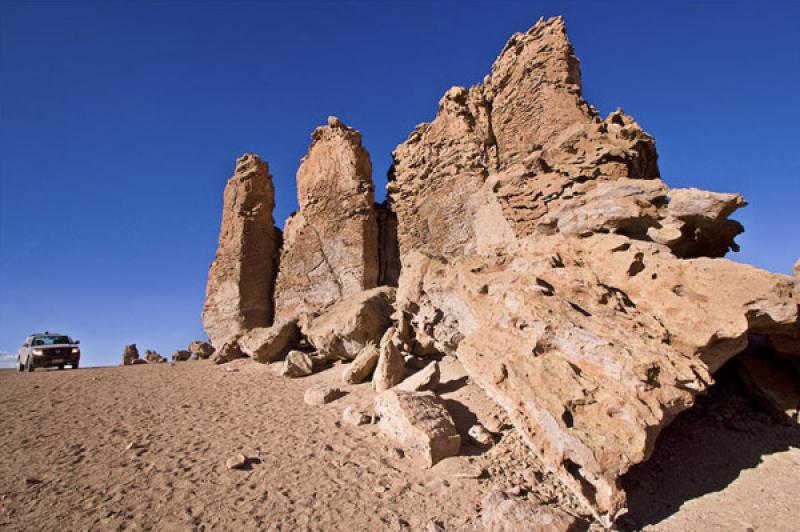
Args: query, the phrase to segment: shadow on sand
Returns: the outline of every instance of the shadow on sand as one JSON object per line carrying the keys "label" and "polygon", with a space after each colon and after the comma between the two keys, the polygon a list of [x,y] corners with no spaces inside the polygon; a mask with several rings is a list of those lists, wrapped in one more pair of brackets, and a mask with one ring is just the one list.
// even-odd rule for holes
{"label": "shadow on sand", "polygon": [[700,397],[694,407],[678,416],[661,434],[652,457],[646,462],[633,467],[623,479],[623,484],[628,494],[629,513],[621,519],[622,530],[631,530],[658,523],[678,511],[683,503],[709,493],[722,490],[738,477],[741,471],[755,467],[761,462],[763,456],[800,446],[800,427],[779,424],[752,404],[746,397],[734,369],[724,368],[715,376],[717,382],[705,397]]}

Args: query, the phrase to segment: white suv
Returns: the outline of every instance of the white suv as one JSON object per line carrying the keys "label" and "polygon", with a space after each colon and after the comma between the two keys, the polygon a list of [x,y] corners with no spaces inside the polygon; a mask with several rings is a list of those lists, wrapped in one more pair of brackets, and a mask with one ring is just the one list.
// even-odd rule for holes
{"label": "white suv", "polygon": [[25,341],[17,353],[17,365],[19,371],[32,371],[36,368],[45,367],[57,367],[62,370],[68,364],[74,369],[79,368],[80,354],[79,341],[74,341],[68,336],[56,333],[47,332],[30,335]]}

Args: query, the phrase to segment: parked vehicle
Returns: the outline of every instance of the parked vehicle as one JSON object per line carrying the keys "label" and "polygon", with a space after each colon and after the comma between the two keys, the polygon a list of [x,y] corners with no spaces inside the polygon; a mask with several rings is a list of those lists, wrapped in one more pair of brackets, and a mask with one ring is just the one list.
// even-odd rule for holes
{"label": "parked vehicle", "polygon": [[79,340],[74,341],[67,335],[47,332],[35,334],[28,336],[17,353],[17,365],[19,371],[33,371],[37,368],[55,367],[62,369],[68,364],[74,369],[79,368],[80,356]]}

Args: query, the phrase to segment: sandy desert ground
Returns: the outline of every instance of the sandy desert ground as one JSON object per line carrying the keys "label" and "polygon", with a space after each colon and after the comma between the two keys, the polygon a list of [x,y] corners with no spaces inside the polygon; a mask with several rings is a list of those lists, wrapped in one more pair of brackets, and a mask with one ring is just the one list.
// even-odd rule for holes
{"label": "sandy desert ground", "polygon": [[[426,530],[432,520],[448,530],[463,530],[476,520],[482,497],[495,486],[507,489],[517,486],[578,512],[574,504],[533,461],[511,457],[520,444],[511,430],[489,451],[465,444],[460,457],[447,459],[429,470],[419,469],[372,425],[356,427],[341,423],[342,409],[351,404],[367,410],[374,396],[368,384],[342,387],[348,394],[325,406],[307,406],[302,395],[312,383],[339,382],[341,366],[296,381],[276,376],[274,367],[241,360],[219,367],[205,361],[155,365],[38,372],[29,375],[0,370],[0,399],[5,408],[0,436],[0,529],[18,530]],[[731,382],[719,384],[711,395],[667,429],[653,458],[626,478],[632,511],[622,526],[655,530],[795,530],[800,514],[800,430],[775,423],[748,403]],[[502,415],[451,361],[445,363],[440,391],[463,434],[475,420]],[[227,470],[224,462],[237,452],[249,457],[246,470]]]}

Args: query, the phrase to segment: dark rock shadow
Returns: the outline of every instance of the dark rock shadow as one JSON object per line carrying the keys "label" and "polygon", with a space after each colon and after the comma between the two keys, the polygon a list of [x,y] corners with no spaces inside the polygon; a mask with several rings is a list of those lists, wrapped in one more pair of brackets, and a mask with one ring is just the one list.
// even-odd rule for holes
{"label": "dark rock shadow", "polygon": [[471,440],[468,435],[468,431],[474,424],[478,423],[478,418],[467,406],[460,402],[452,399],[445,399],[445,404],[446,408],[452,417],[456,427],[457,432],[461,435],[462,441],[461,450],[460,454],[466,456],[477,456],[489,449],[478,445]]}
{"label": "dark rock shadow", "polygon": [[248,471],[252,470],[254,465],[260,465],[263,461],[259,458],[247,458],[245,461],[244,465],[239,469]]}
{"label": "dark rock shadow", "polygon": [[469,378],[468,376],[464,376],[457,379],[453,379],[443,383],[440,383],[436,388],[436,393],[441,394],[452,393],[465,386],[466,386]]}
{"label": "dark rock shadow", "polygon": [[747,398],[742,384],[733,367],[725,367],[715,375],[717,382],[705,397],[699,397],[694,407],[681,414],[660,435],[653,454],[648,461],[633,467],[622,479],[628,498],[629,513],[620,519],[619,525],[622,530],[634,530],[658,523],[678,511],[683,503],[706,494],[722,490],[738,477],[743,470],[755,467],[761,462],[763,456],[800,446],[800,427],[777,423]]}

